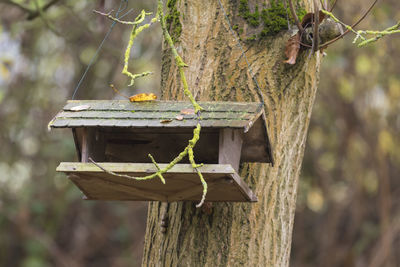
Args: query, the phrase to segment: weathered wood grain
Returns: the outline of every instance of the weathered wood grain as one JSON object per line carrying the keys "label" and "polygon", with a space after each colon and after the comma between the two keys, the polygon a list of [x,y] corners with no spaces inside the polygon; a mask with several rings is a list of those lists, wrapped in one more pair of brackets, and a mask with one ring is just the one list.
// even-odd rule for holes
{"label": "weathered wood grain", "polygon": [[219,138],[219,154],[218,164],[230,164],[234,169],[237,173],[239,170],[239,166],[241,155],[242,146],[243,140],[243,134],[240,130],[228,129],[220,129]]}
{"label": "weathered wood grain", "polygon": [[[285,45],[290,36],[290,31],[282,30],[279,34],[262,38],[257,35],[256,40],[245,40],[254,35],[254,31],[263,29],[262,21],[258,28],[251,27],[241,15],[239,10],[242,4],[248,5],[252,14],[257,6],[260,10],[284,1],[260,0],[255,1],[221,0],[232,26],[237,25],[242,41],[242,46],[246,54],[247,63],[230,30],[227,21],[217,1],[180,0],[171,2],[167,9],[171,14],[177,14],[182,30],[175,45],[183,59],[188,66],[185,70],[186,80],[192,93],[200,100],[233,101],[246,101],[250,102],[258,100],[258,90],[253,78],[257,80],[263,94],[268,131],[274,154],[274,165],[264,164],[241,164],[240,175],[258,196],[258,202],[253,204],[245,203],[232,204],[226,203],[213,204],[211,212],[205,213],[198,209],[191,203],[174,203],[168,204],[152,202],[149,206],[146,235],[142,266],[277,266],[282,267],[289,266],[289,260],[299,176],[312,107],[316,93],[320,60],[320,54],[301,53],[296,64],[289,66],[283,63]],[[161,94],[164,99],[180,100],[185,98],[178,70],[169,47],[164,46],[162,70]],[[246,156],[250,158],[260,142],[247,142],[244,136],[242,156],[248,144],[252,148]],[[305,7],[307,11],[311,11],[312,0],[299,0],[298,4]],[[169,222],[167,229],[161,233],[159,225],[161,220],[166,218]],[[255,121],[249,132],[257,125]],[[250,74],[247,62],[253,71]],[[169,26],[175,31],[174,25]]]}
{"label": "weathered wood grain", "polygon": [[[158,178],[142,181],[113,175],[104,171],[92,163],[83,163],[63,162],[58,166],[57,171],[66,173],[69,177],[86,196],[87,199],[106,200],[161,201],[167,202],[184,201],[200,201],[203,188],[197,174],[190,164],[177,164],[171,170],[164,174],[166,184],[162,184]],[[207,164],[199,168],[208,184],[209,188],[206,200],[219,202],[223,201],[232,202],[253,202],[257,200],[254,194],[240,178],[234,170],[229,164]],[[138,177],[144,176],[153,173],[157,170],[154,164],[122,163],[98,163],[106,170],[120,174],[125,174]],[[167,164],[159,164],[160,168],[164,168]]]}
{"label": "weathered wood grain", "polygon": [[[193,108],[192,104],[188,101],[159,101],[137,102],[131,102],[128,100],[69,100],[63,110],[66,111],[72,111],[73,107],[89,105],[89,110],[101,110],[134,111],[176,111],[178,112],[183,109]],[[199,104],[204,108],[204,112],[248,112],[253,113],[259,110],[261,104],[256,102],[222,102],[200,101]]]}

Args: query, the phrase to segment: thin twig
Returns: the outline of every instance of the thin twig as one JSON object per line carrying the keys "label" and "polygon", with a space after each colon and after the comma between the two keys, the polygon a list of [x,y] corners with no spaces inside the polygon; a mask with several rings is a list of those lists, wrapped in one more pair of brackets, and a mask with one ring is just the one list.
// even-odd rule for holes
{"label": "thin twig", "polygon": [[[128,69],[129,60],[131,49],[133,45],[134,40],[138,34],[142,32],[143,30],[148,28],[159,19],[157,14],[155,17],[151,19],[149,23],[139,26],[136,24],[133,25],[129,40],[128,45],[125,52],[124,61],[124,66],[122,72],[122,74],[124,74],[131,78],[131,82],[130,82],[129,86],[133,86],[135,79],[146,76],[152,74],[152,72],[145,72],[138,74],[132,74]],[[145,20],[145,16],[150,14],[152,13],[146,13],[143,9],[141,13],[135,20],[135,23],[140,23]]]}
{"label": "thin twig", "polygon": [[129,99],[129,97],[125,95],[120,92],[119,93],[119,89],[118,91],[113,84],[110,84],[110,87],[118,94],[123,97],[127,99]]}
{"label": "thin twig", "polygon": [[148,28],[159,19],[157,14],[149,23],[139,26],[139,24],[143,22],[146,16],[153,14],[150,12],[145,12],[143,9],[141,12],[136,18],[133,22],[129,21],[124,21],[111,15],[112,11],[105,13],[95,10],[92,11],[96,13],[106,17],[111,20],[118,23],[126,25],[132,25],[132,29],[129,40],[128,45],[125,51],[124,62],[124,66],[121,74],[127,75],[131,79],[129,86],[133,86],[134,82],[137,78],[144,77],[154,73],[147,71],[142,73],[136,74],[131,73],[128,69],[131,49],[133,45],[134,40],[138,34],[142,32],[143,30]]}
{"label": "thin twig", "polygon": [[143,10],[142,11],[139,15],[135,21],[124,21],[114,17],[110,14],[114,11],[112,9],[109,13],[105,13],[95,10],[93,10],[93,12],[106,17],[111,20],[117,22],[121,24],[128,25],[137,25],[143,22],[144,19],[146,15],[151,15],[152,13],[150,12],[148,13]]}
{"label": "thin twig", "polygon": [[[135,20],[134,23],[127,22],[127,23],[112,17],[110,12],[108,14],[96,11],[94,11],[111,19],[115,22],[119,22],[125,24],[133,25],[127,49],[126,49],[124,62],[125,62],[123,73],[126,74],[130,50],[133,44],[133,41],[137,35],[143,30],[149,27],[153,23],[159,20],[162,28],[164,38],[169,45],[175,58],[176,63],[178,67],[185,95],[188,96],[195,110],[195,113],[199,115],[203,108],[197,103],[189,89],[184,73],[184,69],[187,65],[183,61],[176,50],[171,37],[168,32],[166,25],[163,9],[163,4],[162,0],[159,0],[157,14],[149,23],[141,26],[138,26],[149,13],[142,12]],[[185,149],[162,170],[150,154],[148,155],[151,160],[157,169],[157,172],[147,176],[141,177],[136,177],[128,175],[115,173],[104,168],[89,158],[90,161],[105,172],[115,176],[138,180],[146,180],[154,178],[158,176],[164,184],[165,180],[162,174],[168,171],[179,162],[187,155],[192,166],[199,176],[203,187],[203,192],[201,202],[195,207],[200,207],[204,202],[207,191],[207,184],[202,174],[198,168],[204,165],[195,163],[193,149],[200,137],[201,126],[199,122],[193,132],[193,138],[188,143]],[[110,85],[116,92],[120,94],[113,85]]]}
{"label": "thin twig", "polygon": [[316,0],[314,0],[314,20],[313,33],[313,37],[312,48],[313,52],[314,52],[318,51],[319,43],[319,29],[318,31],[319,23],[319,12],[318,1]]}
{"label": "thin twig", "polygon": [[[303,34],[305,34],[305,31],[304,31],[300,33],[299,44],[303,46],[308,48],[312,48],[312,45],[307,44],[302,42],[301,41],[303,37]],[[308,27],[310,23],[307,23],[304,28],[307,28]]]}
{"label": "thin twig", "polygon": [[160,179],[161,180],[163,184],[165,184],[165,180],[161,173],[161,169],[158,164],[157,164],[155,160],[151,154],[148,154],[148,156],[151,160],[157,169],[158,170],[157,174]]}
{"label": "thin twig", "polygon": [[197,168],[204,166],[201,164],[197,164],[194,162],[193,149],[200,137],[200,131],[201,127],[198,123],[197,126],[193,131],[193,139],[189,140],[186,148],[165,167],[166,168],[161,169],[150,154],[148,155],[157,168],[157,172],[146,176],[140,177],[132,176],[124,174],[119,174],[106,169],[97,163],[90,157],[88,159],[96,166],[105,172],[111,175],[126,178],[140,181],[152,179],[156,177],[159,177],[162,183],[165,183],[165,179],[162,175],[170,170],[174,166],[182,160],[185,156],[189,154],[189,161],[191,162],[193,169],[195,169],[198,174],[203,185],[203,199],[207,191],[207,185],[203,177],[200,172]]}
{"label": "thin twig", "polygon": [[336,5],[337,1],[338,0],[334,0],[333,4],[331,5],[333,6],[331,6],[329,11],[332,12]]}
{"label": "thin twig", "polygon": [[[189,140],[189,143],[185,150],[183,151],[176,157],[163,169],[161,169],[154,173],[153,174],[142,177],[136,177],[127,175],[119,174],[106,170],[102,167],[96,163],[90,158],[89,159],[89,160],[101,169],[109,174],[121,177],[138,180],[148,180],[156,177],[160,174],[166,173],[168,171],[174,166],[182,160],[188,153],[188,147],[192,145],[193,148],[194,146],[198,140],[198,136],[194,136],[193,139]],[[160,180],[163,182],[163,179]],[[195,128],[194,133],[196,130]]]}
{"label": "thin twig", "polygon": [[329,8],[327,7],[327,5],[328,7],[327,0],[320,0],[320,3],[322,7],[326,10]]}
{"label": "thin twig", "polygon": [[[91,58],[83,73],[76,86],[74,90],[72,96],[73,100],[75,96],[79,89],[89,70],[93,64],[104,44],[110,35],[113,29],[117,22],[113,22],[104,37],[102,41],[101,41],[94,54]],[[119,6],[119,7],[116,13],[116,17],[118,18],[120,13],[124,11],[127,7],[127,1],[121,0]]]}
{"label": "thin twig", "polygon": [[[163,9],[163,0],[158,0],[158,9],[157,13],[159,17],[160,22],[164,38],[167,42],[170,47],[175,58],[176,64],[179,70],[180,76],[182,82],[185,95],[189,98],[192,104],[195,109],[195,113],[199,116],[200,112],[204,109],[197,103],[189,89],[187,81],[184,72],[184,68],[187,66],[182,59],[178,53],[175,47],[171,37],[167,29]],[[198,168],[202,166],[202,164],[196,164],[194,157],[193,149],[200,136],[201,126],[199,122],[193,132],[193,139],[189,141],[189,144],[186,149],[188,154],[189,160],[193,168],[197,173],[200,179],[203,186],[203,192],[201,200],[196,206],[198,208],[202,206],[205,200],[205,197],[207,193],[207,184],[202,174]]]}
{"label": "thin twig", "polygon": [[[344,33],[337,37],[321,45],[320,46],[321,49],[324,49],[331,44],[342,38],[351,31],[347,29]],[[374,6],[375,6],[378,1],[379,0],[375,0],[372,4],[360,19],[350,27],[353,28],[357,26],[370,12]]]}
{"label": "thin twig", "polygon": [[400,33],[400,29],[399,31],[400,25],[400,21],[395,25],[390,27],[382,31],[365,31],[366,34],[378,35],[376,37],[365,40],[362,42],[358,44],[358,47],[362,47],[373,42],[375,42],[386,35],[388,35],[396,33]]}
{"label": "thin twig", "polygon": [[312,48],[312,45],[306,44],[300,41],[299,42],[300,45],[308,48]]}
{"label": "thin twig", "polygon": [[301,24],[299,20],[295,11],[295,10],[292,0],[288,0],[291,14],[300,32],[303,32],[304,30],[304,29]]}
{"label": "thin twig", "polygon": [[180,75],[182,83],[183,84],[184,94],[188,97],[195,109],[196,114],[203,109],[195,100],[192,94],[189,89],[186,78],[184,72],[184,67],[187,67],[186,62],[185,64],[183,60],[178,53],[175,47],[171,37],[167,29],[166,24],[165,18],[163,14],[163,4],[162,0],[158,0],[158,14],[163,33],[164,38],[167,42],[171,49],[175,59]]}
{"label": "thin twig", "polygon": [[340,24],[342,25],[348,30],[354,33],[355,35],[356,33],[357,38],[362,38],[364,40],[366,39],[363,37],[350,26],[344,23],[334,16],[331,12],[324,10],[321,11],[326,15],[327,15],[332,18],[335,22]]}
{"label": "thin twig", "polygon": [[157,174],[157,173],[152,174],[152,175],[141,177],[137,177],[124,174],[119,174],[112,171],[106,169],[97,163],[90,157],[88,159],[96,166],[102,170],[103,171],[111,175],[126,178],[136,180],[148,180],[153,178],[158,175]]}

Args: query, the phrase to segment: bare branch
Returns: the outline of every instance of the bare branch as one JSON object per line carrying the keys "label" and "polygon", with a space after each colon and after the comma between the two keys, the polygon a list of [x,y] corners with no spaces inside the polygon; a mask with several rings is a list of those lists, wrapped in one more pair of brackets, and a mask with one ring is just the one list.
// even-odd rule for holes
{"label": "bare branch", "polygon": [[[348,28],[344,33],[337,37],[329,41],[328,41],[320,46],[321,49],[323,49],[330,45],[331,44],[342,38],[351,31]],[[360,19],[350,27],[353,28],[357,26],[370,12],[374,6],[375,6],[378,1],[379,0],[375,0],[372,4]]]}
{"label": "bare branch", "polygon": [[318,1],[316,0],[314,0],[314,25],[313,30],[314,28],[313,35],[313,39],[312,46],[313,52],[314,52],[318,51],[319,43],[319,33],[318,29],[319,25],[319,10]]}
{"label": "bare branch", "polygon": [[362,47],[368,44],[375,42],[384,36],[396,33],[400,33],[400,29],[399,31],[400,25],[400,21],[395,25],[390,27],[382,31],[363,31],[367,34],[371,34],[376,35],[376,37],[365,40],[358,44],[358,47]]}
{"label": "bare branch", "polygon": [[105,13],[95,10],[93,10],[93,12],[106,17],[111,20],[122,24],[129,25],[137,25],[143,22],[145,18],[146,15],[150,15],[153,13],[149,12],[145,12],[143,9],[140,15],[134,20],[136,21],[123,21],[118,18],[112,16],[111,14],[113,11],[112,9],[109,13]]}
{"label": "bare branch", "polygon": [[[332,12],[335,7],[335,6],[337,2],[337,0],[334,0],[334,1],[329,11]],[[325,7],[325,9],[326,9],[326,8]]]}
{"label": "bare branch", "polygon": [[300,32],[303,32],[304,30],[304,29],[301,24],[299,20],[295,11],[295,8],[294,8],[292,0],[288,0],[291,14]]}
{"label": "bare branch", "polygon": [[323,9],[327,10],[328,8],[328,0],[320,0],[321,5],[323,8]]}

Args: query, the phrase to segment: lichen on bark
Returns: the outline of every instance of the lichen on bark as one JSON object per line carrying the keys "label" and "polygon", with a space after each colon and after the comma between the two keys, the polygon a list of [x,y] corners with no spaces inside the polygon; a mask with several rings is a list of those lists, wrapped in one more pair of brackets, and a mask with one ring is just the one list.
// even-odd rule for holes
{"label": "lichen on bark", "polygon": [[168,30],[174,43],[179,41],[179,38],[182,31],[182,25],[180,21],[180,18],[181,14],[177,7],[177,1],[179,0],[168,0],[167,3],[167,14],[165,17]]}
{"label": "lichen on bark", "polygon": [[[283,49],[290,34],[283,31],[281,33],[244,46],[247,58],[260,85],[264,95],[266,119],[274,156],[274,165],[251,163],[242,164],[239,172],[244,181],[250,186],[260,200],[256,203],[214,203],[210,215],[194,207],[194,203],[189,202],[177,203],[150,202],[143,259],[143,266],[288,266],[298,181],[310,116],[317,86],[320,55],[300,55],[296,65],[288,66],[283,63]],[[197,100],[232,101],[258,101],[256,88],[240,50],[230,32],[226,21],[216,1],[180,0],[177,11],[185,11],[179,45],[183,58],[188,65],[186,69],[186,76],[189,87]],[[163,61],[162,90],[164,99],[183,99],[179,76],[179,69],[167,58],[168,50],[164,50]],[[239,0],[221,0],[233,23],[237,24]],[[161,214],[165,214],[169,222],[165,233],[160,232]],[[310,6],[311,1],[303,0],[302,5]],[[261,6],[263,1],[254,1]]]}

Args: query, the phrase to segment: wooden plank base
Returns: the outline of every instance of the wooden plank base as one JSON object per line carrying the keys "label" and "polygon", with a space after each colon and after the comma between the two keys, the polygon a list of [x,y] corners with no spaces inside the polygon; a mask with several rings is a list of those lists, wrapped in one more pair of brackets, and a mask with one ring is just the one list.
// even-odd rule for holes
{"label": "wooden plank base", "polygon": [[[163,175],[167,183],[163,185],[159,178],[154,178],[150,180],[140,181],[124,177],[115,176],[104,171],[92,163],[63,162],[57,167],[57,171],[66,173],[71,180],[85,195],[87,199],[94,200],[116,200],[139,201],[161,201],[165,202],[184,201],[200,201],[203,189],[199,178],[197,174],[192,168],[190,164],[177,164],[169,171]],[[229,164],[207,164],[200,168],[204,177],[208,184],[208,192],[206,197],[206,201],[215,202],[256,202],[257,198]],[[145,163],[99,163],[104,169],[116,173],[139,177],[148,175],[155,172],[156,168],[153,164]],[[164,168],[167,164],[159,164],[160,168]]]}

